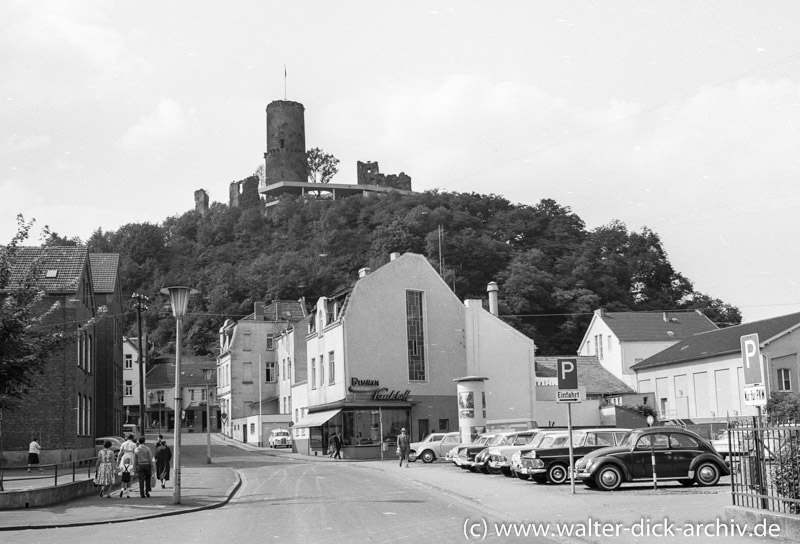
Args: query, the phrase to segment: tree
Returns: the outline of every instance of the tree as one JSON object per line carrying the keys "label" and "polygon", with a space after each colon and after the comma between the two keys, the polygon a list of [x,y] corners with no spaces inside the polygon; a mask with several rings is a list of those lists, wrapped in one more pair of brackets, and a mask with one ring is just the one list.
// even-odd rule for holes
{"label": "tree", "polygon": [[20,244],[26,240],[33,222],[26,222],[22,216],[17,215],[18,227],[16,234],[8,245],[0,248],[0,409],[12,410],[23,396],[36,384],[36,377],[43,373],[50,355],[64,348],[75,339],[74,333],[43,325],[49,316],[59,307],[58,303],[47,306],[44,301],[46,293],[37,286],[37,274],[40,270],[35,262],[23,275],[14,274],[13,266]]}
{"label": "tree", "polygon": [[324,184],[329,182],[338,171],[338,164],[340,161],[332,155],[326,153],[319,148],[312,148],[306,152],[308,171],[308,178],[310,183],[319,183]]}

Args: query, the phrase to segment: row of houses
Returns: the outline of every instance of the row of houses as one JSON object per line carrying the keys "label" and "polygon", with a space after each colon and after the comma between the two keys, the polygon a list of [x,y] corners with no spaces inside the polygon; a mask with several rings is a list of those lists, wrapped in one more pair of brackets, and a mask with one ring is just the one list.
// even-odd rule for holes
{"label": "row of houses", "polygon": [[[566,407],[556,402],[556,357],[537,357],[535,342],[497,317],[497,286],[488,285],[488,306],[480,300],[460,301],[423,255],[393,253],[390,262],[374,271],[363,268],[353,286],[318,300],[309,312],[303,302],[277,301],[267,306],[256,304],[253,314],[240,321],[227,321],[220,330],[220,351],[217,361],[218,398],[223,416],[222,432],[237,440],[264,445],[269,428],[291,427],[296,449],[314,456],[326,450],[328,437],[340,433],[349,457],[376,457],[404,426],[418,439],[430,432],[457,430],[460,424],[456,380],[472,376],[483,377],[487,427],[566,426]],[[638,423],[621,405],[649,404],[663,419],[699,423],[720,423],[732,418],[756,415],[757,409],[744,403],[742,366],[739,337],[758,332],[770,391],[797,391],[799,313],[719,330],[702,312],[607,312],[597,309],[575,354],[561,356],[577,359],[582,402],[573,407],[573,423],[584,426]]]}
{"label": "row of houses", "polygon": [[[122,336],[123,306],[119,285],[119,255],[88,253],[85,248],[19,248],[12,272],[18,279],[36,263],[40,271],[39,285],[47,292],[44,307],[58,301],[60,310],[49,317],[50,321],[72,331],[99,314],[103,318],[80,332],[75,345],[52,357],[37,387],[16,411],[2,415],[3,448],[23,452],[31,438],[40,438],[46,450],[61,452],[52,461],[93,452],[94,436],[119,435],[124,423],[143,423],[146,428],[174,430],[177,420],[186,431],[218,430],[237,441],[265,444],[269,428],[291,427],[297,449],[312,455],[325,451],[330,435],[340,432],[351,457],[376,457],[404,426],[418,439],[429,432],[459,429],[457,382],[467,377],[482,377],[486,427],[565,426],[567,409],[556,402],[555,357],[538,356],[535,343],[497,316],[497,285],[487,285],[488,300],[459,300],[422,254],[392,254],[390,261],[376,270],[362,269],[353,286],[317,300],[309,311],[304,300],[256,303],[252,314],[238,321],[228,320],[221,326],[219,354],[214,358],[186,356],[182,357],[182,406],[174,405],[174,359],[151,357],[145,370],[145,399],[139,399],[139,341]],[[720,330],[700,312],[633,313],[596,311],[576,353],[562,356],[576,358],[583,402],[573,408],[573,422],[580,426],[615,425],[628,416],[621,404],[650,404],[662,418],[705,423],[755,415],[758,409],[745,403],[740,336],[758,333],[768,391],[798,391],[800,372],[798,361],[800,312]]]}

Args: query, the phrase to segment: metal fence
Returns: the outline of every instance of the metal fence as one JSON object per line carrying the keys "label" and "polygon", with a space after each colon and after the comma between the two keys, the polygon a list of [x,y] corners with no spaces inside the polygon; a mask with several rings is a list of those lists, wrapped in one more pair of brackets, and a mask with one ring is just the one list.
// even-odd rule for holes
{"label": "metal fence", "polygon": [[43,487],[54,487],[60,484],[93,478],[95,469],[95,458],[86,459],[52,464],[35,465],[32,469],[26,466],[14,466],[0,467],[0,492]]}
{"label": "metal fence", "polygon": [[728,430],[727,434],[731,475],[733,505],[784,513],[800,514],[800,424],[787,424],[777,425],[769,424],[758,418],[754,418],[750,421],[738,422]]}

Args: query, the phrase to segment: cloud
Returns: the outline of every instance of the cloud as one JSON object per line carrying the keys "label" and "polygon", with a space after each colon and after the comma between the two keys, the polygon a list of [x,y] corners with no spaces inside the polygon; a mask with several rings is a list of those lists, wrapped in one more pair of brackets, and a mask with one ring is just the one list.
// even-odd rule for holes
{"label": "cloud", "polygon": [[139,151],[145,149],[152,149],[168,142],[176,140],[183,136],[186,122],[185,115],[180,105],[176,102],[166,98],[162,98],[153,112],[143,118],[135,125],[129,128],[123,136],[120,143],[123,148],[128,151]]}
{"label": "cloud", "polygon": [[24,135],[12,134],[6,138],[4,146],[8,151],[17,152],[34,150],[48,145],[51,140],[50,136],[36,135]]}
{"label": "cloud", "polygon": [[106,15],[107,4],[103,2],[72,2],[62,1],[40,2],[20,2],[4,4],[4,18],[0,23],[0,43],[4,58],[0,70],[5,89],[13,96],[23,96],[30,100],[44,100],[52,97],[51,93],[56,89],[63,94],[61,100],[86,93],[94,97],[107,93],[111,94],[152,73],[152,66],[130,48],[126,36],[113,28],[113,22]]}

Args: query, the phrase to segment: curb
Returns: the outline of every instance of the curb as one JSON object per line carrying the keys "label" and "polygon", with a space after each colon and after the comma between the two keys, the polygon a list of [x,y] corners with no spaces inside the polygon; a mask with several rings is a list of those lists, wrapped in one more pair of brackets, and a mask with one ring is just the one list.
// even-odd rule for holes
{"label": "curb", "polygon": [[158,518],[185,514],[214,509],[227,505],[243,484],[239,472],[229,467],[224,467],[233,472],[235,477],[235,481],[226,492],[224,499],[216,503],[195,507],[183,508],[178,510],[125,518],[96,521],[92,521],[69,523],[63,523],[48,525],[21,525],[9,527],[7,526],[0,527],[0,531],[27,530],[50,529],[59,528],[89,526],[122,523],[134,521],[140,521]]}

